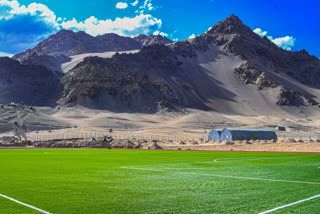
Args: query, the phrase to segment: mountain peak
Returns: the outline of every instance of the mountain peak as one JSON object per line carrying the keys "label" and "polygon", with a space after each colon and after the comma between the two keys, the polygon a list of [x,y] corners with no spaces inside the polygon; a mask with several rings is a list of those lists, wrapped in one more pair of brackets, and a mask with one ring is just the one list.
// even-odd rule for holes
{"label": "mountain peak", "polygon": [[147,37],[146,35],[142,34],[139,35],[133,38],[139,38],[143,39]]}
{"label": "mountain peak", "polygon": [[55,34],[51,36],[57,35],[55,36],[60,35],[71,35],[75,34],[75,32],[71,30],[69,30],[63,29],[59,31]]}
{"label": "mountain peak", "polygon": [[309,53],[304,49],[301,50],[296,53],[298,53],[305,56],[309,56]]}
{"label": "mountain peak", "polygon": [[251,31],[251,29],[245,25],[243,23],[237,16],[233,15],[230,16],[224,20],[219,22],[211,28],[208,32],[211,33],[225,33],[229,34],[246,32]]}
{"label": "mountain peak", "polygon": [[225,21],[236,23],[242,23],[242,21],[236,16],[232,14],[233,15],[231,15],[224,20]]}
{"label": "mountain peak", "polygon": [[160,35],[159,34],[157,35],[150,34],[149,36],[144,35],[140,35],[134,38],[137,41],[143,46],[145,46],[153,44],[168,44],[173,42],[167,38]]}

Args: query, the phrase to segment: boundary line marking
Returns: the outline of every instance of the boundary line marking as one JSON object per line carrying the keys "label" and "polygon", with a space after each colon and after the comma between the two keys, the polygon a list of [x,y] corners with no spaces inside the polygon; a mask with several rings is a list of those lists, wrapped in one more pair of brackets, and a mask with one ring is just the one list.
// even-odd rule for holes
{"label": "boundary line marking", "polygon": [[260,214],[266,214],[277,210],[291,206],[307,201],[312,200],[312,199],[320,197],[320,194],[306,199],[305,199],[292,203],[278,207],[275,208],[270,210],[259,213]]}
{"label": "boundary line marking", "polygon": [[45,211],[41,209],[28,204],[22,202],[7,196],[6,195],[0,194],[0,197],[2,197],[17,203],[30,208],[38,211],[42,213],[48,214],[52,214],[49,212]]}
{"label": "boundary line marking", "polygon": [[[279,157],[273,157],[255,158],[221,158],[215,159],[212,161],[193,162],[183,163],[165,163],[149,165],[138,165],[143,167],[148,166],[155,166],[172,165],[184,165],[200,163],[208,163],[221,162],[221,160],[238,160],[243,161],[260,160],[270,160],[277,159],[275,160],[282,159],[298,158],[313,157],[317,157],[313,155],[309,155],[307,156],[297,156]],[[225,162],[227,162],[226,161],[222,161]]]}
{"label": "boundary line marking", "polygon": [[266,181],[277,182],[296,183],[307,184],[311,184],[320,185],[320,183],[313,182],[297,181],[284,180],[272,179],[257,178],[249,177],[231,176],[225,175],[221,175],[202,173],[189,172],[177,171],[171,171],[158,169],[154,169],[150,168],[150,169],[145,168],[127,167],[122,167],[120,168],[129,169],[137,170],[150,171],[154,171],[171,173],[186,174],[199,175],[217,177],[232,178],[250,180],[255,180]]}

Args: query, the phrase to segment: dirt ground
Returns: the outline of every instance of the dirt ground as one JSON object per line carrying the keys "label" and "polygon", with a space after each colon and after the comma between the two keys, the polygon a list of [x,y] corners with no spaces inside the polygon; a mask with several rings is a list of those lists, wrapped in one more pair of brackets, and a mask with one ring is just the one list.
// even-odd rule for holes
{"label": "dirt ground", "polygon": [[[249,115],[229,114],[212,111],[204,111],[188,109],[184,112],[161,112],[154,114],[130,113],[117,113],[101,110],[94,110],[81,107],[62,109],[38,108],[36,113],[26,119],[28,131],[27,135],[29,140],[34,141],[44,141],[60,139],[82,138],[88,140],[92,137],[96,138],[111,135],[115,139],[128,139],[134,142],[134,139],[141,140],[145,140],[149,143],[156,140],[160,147],[164,149],[218,150],[269,151],[285,151],[320,152],[320,120],[317,116],[309,117],[299,117],[296,115],[279,115],[275,114],[265,115]],[[207,142],[209,133],[213,129],[233,128],[258,129],[266,129],[273,130],[277,126],[282,126],[286,127],[286,131],[276,131],[278,138],[278,142],[234,142],[234,144],[230,144],[218,142]],[[9,123],[13,123],[16,114],[21,118],[17,112],[12,109],[2,109],[1,119],[0,124],[4,127],[1,132],[0,136],[12,136],[12,133],[6,128],[8,124],[8,118],[13,118]],[[203,138],[203,143],[196,143]],[[114,130],[109,134],[109,129]],[[187,144],[179,144],[182,141]]]}
{"label": "dirt ground", "polygon": [[[237,128],[254,129],[269,129],[273,130],[277,126],[282,126],[286,127],[286,132],[276,131],[278,139],[293,139],[297,140],[302,139],[315,140],[320,139],[320,118],[316,117],[305,118],[294,115],[283,117],[283,115],[240,115],[221,113],[213,111],[203,111],[191,109],[186,109],[186,112],[161,112],[154,114],[130,113],[117,113],[101,110],[94,110],[81,107],[57,110],[57,109],[39,109],[39,115],[44,115],[48,118],[42,117],[34,117],[27,120],[31,125],[36,124],[41,124],[41,129],[35,131],[36,127],[28,131],[28,137],[33,140],[65,139],[66,138],[85,138],[105,136],[109,134],[108,130],[113,129],[112,136],[116,138],[125,139],[123,138],[182,140],[195,140],[199,138],[207,138],[211,129]],[[2,135],[10,135],[10,133],[2,133]],[[55,124],[61,124],[60,127]]]}
{"label": "dirt ground", "polygon": [[274,151],[285,152],[283,151],[290,152],[319,152],[320,154],[320,143],[291,143],[277,142],[279,143],[267,144],[238,144],[230,145],[218,143],[211,143],[195,145],[189,144],[183,145],[171,144],[167,144],[159,143],[159,147],[160,146],[164,149],[176,149],[180,148],[182,150],[190,149],[191,150],[208,150],[231,151]]}

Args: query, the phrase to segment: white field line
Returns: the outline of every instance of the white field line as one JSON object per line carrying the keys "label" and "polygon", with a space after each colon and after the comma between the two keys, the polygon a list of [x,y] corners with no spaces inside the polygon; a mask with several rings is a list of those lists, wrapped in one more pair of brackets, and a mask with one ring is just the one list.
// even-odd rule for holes
{"label": "white field line", "polygon": [[189,169],[187,170],[192,169],[205,169],[202,167],[195,167],[189,168],[190,167],[186,168],[161,168],[161,170],[170,170],[181,169],[179,170],[184,169]]}
{"label": "white field line", "polygon": [[306,199],[305,199],[292,203],[278,207],[275,208],[270,210],[259,213],[260,214],[266,214],[277,210],[291,206],[307,201],[312,200],[312,199],[320,197],[320,194]]}
{"label": "white field line", "polygon": [[153,166],[172,165],[185,165],[199,163],[206,163],[221,162],[221,160],[238,160],[243,161],[260,160],[265,160],[271,159],[269,160],[276,159],[280,159],[278,158],[285,159],[295,158],[308,157],[317,157],[313,155],[314,156],[309,155],[311,156],[301,156],[283,157],[275,157],[257,158],[252,159],[244,158],[223,158],[215,159],[212,161],[197,162],[179,163],[162,164],[146,165],[139,165],[140,168],[140,166],[144,167]]}
{"label": "white field line", "polygon": [[28,204],[22,202],[7,196],[2,194],[0,194],[0,196],[7,199],[15,202],[22,205],[38,211],[42,213],[48,214],[52,214],[48,212],[41,209]]}
{"label": "white field line", "polygon": [[215,159],[214,162],[216,162],[222,160],[231,159],[235,159],[243,161],[259,160],[264,160],[285,159],[295,158],[308,157],[317,157],[313,155],[314,156],[310,156],[310,155],[308,156],[299,156],[283,157],[273,157],[257,158],[227,158]]}
{"label": "white field line", "polygon": [[184,174],[199,175],[215,177],[231,178],[249,180],[255,180],[266,181],[277,182],[294,183],[307,184],[311,184],[320,185],[320,183],[313,182],[297,181],[286,180],[270,179],[259,178],[247,177],[234,176],[222,175],[211,174],[203,173],[190,172],[176,171],[163,170],[159,169],[146,168],[128,167],[122,167],[120,168],[138,170],[149,171],[153,171],[171,173]]}
{"label": "white field line", "polygon": [[207,161],[205,162],[195,162],[181,163],[177,163],[165,164],[161,164],[147,165],[138,165],[141,166],[145,167],[152,166],[161,166],[165,165],[163,166],[172,165],[185,165],[197,163],[212,163],[212,161]]}

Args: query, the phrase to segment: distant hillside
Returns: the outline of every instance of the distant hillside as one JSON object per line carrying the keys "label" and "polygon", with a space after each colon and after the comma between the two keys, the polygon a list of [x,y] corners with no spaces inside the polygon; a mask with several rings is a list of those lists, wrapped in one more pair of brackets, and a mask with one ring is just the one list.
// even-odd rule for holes
{"label": "distant hillside", "polygon": [[232,15],[225,20],[218,23],[207,32],[193,39],[165,45],[151,45],[142,49],[136,54],[127,54],[115,55],[109,60],[98,58],[87,58],[84,63],[81,63],[66,76],[64,94],[60,102],[66,104],[76,104],[113,110],[120,106],[126,109],[156,109],[159,102],[166,103],[171,106],[207,109],[235,112],[258,112],[271,111],[274,105],[303,106],[317,106],[319,101],[318,93],[314,93],[310,87],[319,87],[320,61],[304,51],[293,53],[279,48],[266,38],[262,38],[256,34],[236,17]]}
{"label": "distant hillside", "polygon": [[60,81],[63,75],[62,73],[58,72],[53,72],[42,66],[34,65],[25,65],[21,64],[17,61],[6,57],[0,57],[0,104],[6,104],[11,102],[22,103],[26,105],[45,106],[54,106],[61,95],[62,89],[63,91],[63,86]]}
{"label": "distant hillside", "polygon": [[39,65],[45,67],[50,70],[53,71],[57,71],[62,72],[61,64],[71,61],[71,58],[64,55],[53,56],[49,55],[37,55],[37,53],[33,53],[35,54],[31,55],[23,60],[21,60],[21,63],[25,65]]}
{"label": "distant hillside", "polygon": [[136,54],[116,54],[110,59],[105,59],[97,57],[89,57],[80,63],[65,76],[65,89],[60,103],[69,105],[80,104],[91,108],[108,109],[114,111],[145,111],[150,112],[159,110],[162,108],[173,108],[173,106],[185,107],[186,106],[205,109],[206,108],[194,93],[188,93],[193,91],[189,86],[187,76],[183,75],[180,70],[180,62],[172,50],[164,45],[153,45],[144,47]]}
{"label": "distant hillside", "polygon": [[140,49],[143,45],[158,44],[164,44],[171,43],[171,41],[158,35],[151,35],[147,36],[141,35],[135,38],[126,37],[120,36],[116,34],[111,33],[95,37],[92,36],[84,32],[74,32],[70,30],[62,30],[57,33],[51,36],[47,39],[41,42],[33,48],[25,51],[12,57],[20,61],[23,61],[30,57],[45,55],[56,56],[64,55],[69,56],[81,54],[86,53],[99,53],[111,51],[120,51],[135,50]]}
{"label": "distant hillside", "polygon": [[[68,106],[81,105],[96,109],[104,109],[121,112],[155,112],[161,110],[177,110],[183,108],[191,108],[243,115],[262,115],[281,114],[285,112],[296,115],[318,114],[320,99],[320,60],[310,55],[304,50],[297,52],[286,51],[278,47],[265,37],[263,38],[256,34],[237,17],[233,15],[218,23],[205,33],[195,38],[174,43],[160,36],[140,36],[133,38],[122,37],[114,34],[93,37],[83,32],[62,31],[37,45],[34,49],[29,50],[13,57],[22,61],[22,65],[15,61],[10,62],[21,66],[15,70],[36,69],[29,72],[30,76],[40,75],[40,68],[48,67],[42,71],[51,78],[45,82],[56,89],[45,90],[43,85],[32,84],[32,81],[38,82],[40,77],[36,77],[28,82],[19,81],[10,83],[12,87],[38,87],[51,93],[50,104],[53,99],[60,105]],[[49,70],[57,70],[54,65],[72,58],[74,63],[65,75],[59,75]],[[102,52],[112,50],[120,51],[127,49],[141,49],[127,54],[100,54],[106,58],[90,57],[92,52]],[[39,97],[32,93],[24,97],[20,91],[10,97],[30,100],[28,96],[32,98]],[[71,58],[76,54],[89,53],[82,57]],[[44,95],[38,102],[43,105]],[[10,70],[8,66],[5,74]],[[63,86],[63,92],[59,91]]]}

